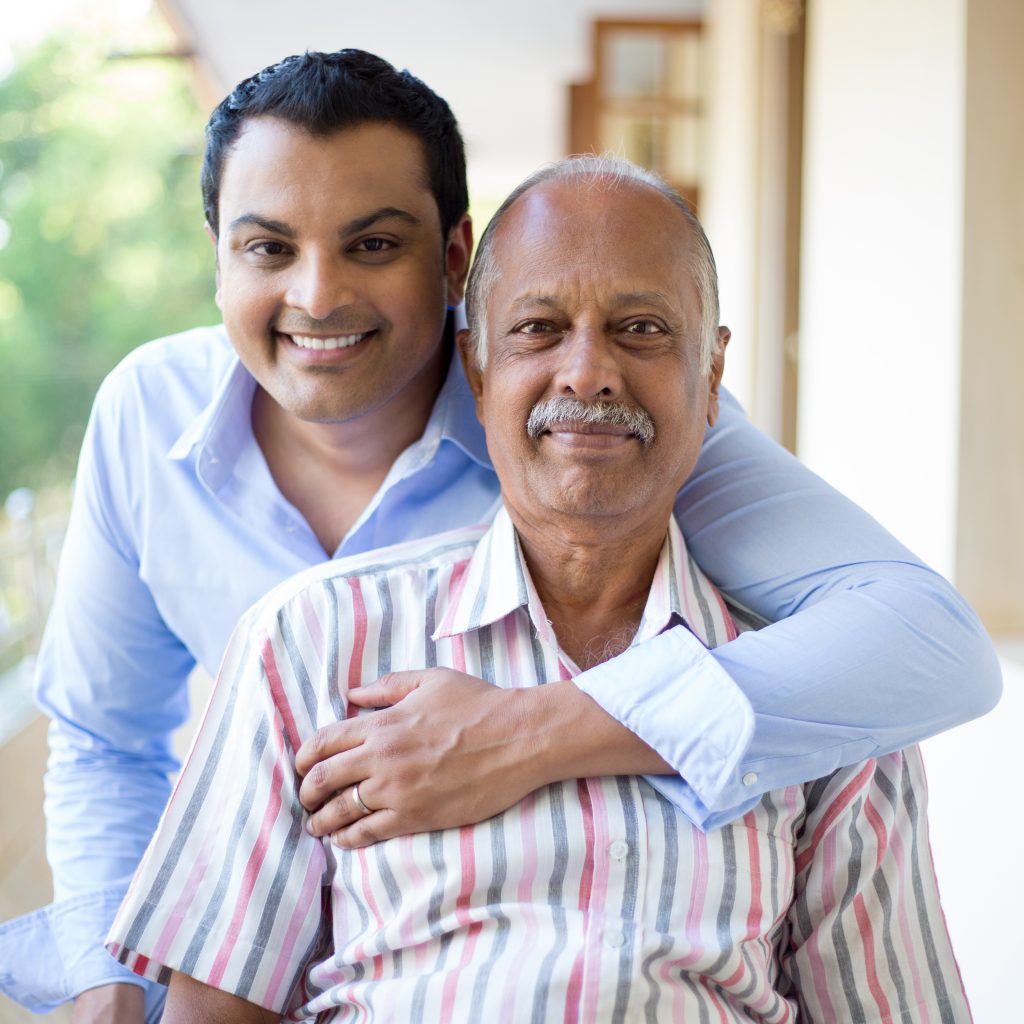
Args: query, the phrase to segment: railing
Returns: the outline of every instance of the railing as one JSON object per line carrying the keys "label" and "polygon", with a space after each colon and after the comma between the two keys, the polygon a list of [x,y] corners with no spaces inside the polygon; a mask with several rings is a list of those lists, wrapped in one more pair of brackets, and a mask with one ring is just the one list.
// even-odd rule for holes
{"label": "railing", "polygon": [[62,511],[39,514],[33,491],[23,488],[10,493],[4,505],[6,522],[0,516],[0,744],[20,729],[35,713],[31,698],[32,663],[52,599],[57,565],[66,525],[66,513]]}

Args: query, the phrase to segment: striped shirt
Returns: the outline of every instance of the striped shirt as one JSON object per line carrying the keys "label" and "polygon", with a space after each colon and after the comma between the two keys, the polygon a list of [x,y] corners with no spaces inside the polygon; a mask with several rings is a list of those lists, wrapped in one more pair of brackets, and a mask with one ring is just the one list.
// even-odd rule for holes
{"label": "striped shirt", "polygon": [[[808,785],[773,791],[735,824],[704,834],[638,777],[589,778],[547,785],[502,814],[474,826],[398,838],[362,850],[341,851],[305,833],[294,768],[294,751],[320,726],[350,714],[345,691],[396,668],[447,665],[506,687],[535,685],[579,671],[559,648],[531,581],[511,521],[503,510],[490,528],[464,530],[314,569],[279,588],[247,614],[231,641],[204,721],[168,808],[107,939],[112,954],[137,973],[166,981],[171,968],[286,1015],[286,1020],[391,1021],[866,1021],[963,1022],[971,1020],[941,913],[927,841],[924,777],[916,748],[865,762]],[[709,647],[735,637],[737,630],[718,594],[690,558],[675,523],[670,524],[635,643],[681,620]]]}

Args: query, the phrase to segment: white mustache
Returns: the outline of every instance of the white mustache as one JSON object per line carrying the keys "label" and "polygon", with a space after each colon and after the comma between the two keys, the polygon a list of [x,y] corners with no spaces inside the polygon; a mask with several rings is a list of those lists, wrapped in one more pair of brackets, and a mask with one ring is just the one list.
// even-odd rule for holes
{"label": "white mustache", "polygon": [[615,402],[600,401],[596,402],[585,402],[575,398],[559,397],[540,402],[532,408],[526,424],[527,435],[532,439],[536,439],[553,425],[570,423],[597,424],[607,424],[623,427],[631,433],[645,446],[653,442],[655,435],[653,420],[644,409]]}

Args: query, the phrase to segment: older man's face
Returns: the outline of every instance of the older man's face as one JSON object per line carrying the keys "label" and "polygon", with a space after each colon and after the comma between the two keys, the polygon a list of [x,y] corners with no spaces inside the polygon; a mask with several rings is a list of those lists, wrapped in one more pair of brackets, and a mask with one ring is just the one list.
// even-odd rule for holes
{"label": "older man's face", "polygon": [[[507,214],[493,243],[499,276],[486,304],[488,355],[485,371],[467,368],[506,504],[515,518],[535,521],[545,514],[606,518],[628,516],[637,527],[657,516],[667,522],[676,492],[695,464],[710,412],[714,411],[721,368],[720,357],[710,378],[701,374],[699,352],[700,305],[690,268],[690,233],[681,212],[651,187],[628,183],[609,191],[598,178],[594,188],[570,182],[546,182],[527,193]],[[580,416],[595,406],[607,409],[612,422],[584,423]],[[566,398],[577,404],[544,417],[547,402]]]}

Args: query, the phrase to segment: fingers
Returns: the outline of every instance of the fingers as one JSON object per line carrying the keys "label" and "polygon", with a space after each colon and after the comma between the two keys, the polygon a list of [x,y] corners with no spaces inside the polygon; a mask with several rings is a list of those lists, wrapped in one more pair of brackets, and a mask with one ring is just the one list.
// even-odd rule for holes
{"label": "fingers", "polygon": [[349,786],[333,795],[321,808],[309,817],[306,824],[306,829],[309,834],[319,837],[332,834],[348,828],[362,820],[379,813],[373,809],[372,799],[366,795],[366,782],[359,783],[359,798],[364,802],[364,806],[372,809],[368,812],[361,807],[357,801],[356,786]]}
{"label": "fingers", "polygon": [[367,778],[371,774],[364,747],[359,747],[330,757],[313,765],[302,780],[299,789],[299,799],[306,811],[315,812],[336,798],[337,794],[349,792],[353,785]]}
{"label": "fingers", "polygon": [[365,816],[350,824],[333,832],[331,836],[331,844],[342,849],[359,849],[407,833],[409,828],[402,828],[398,814],[390,809],[382,809]]}
{"label": "fingers", "polygon": [[313,768],[334,756],[356,748],[364,741],[367,727],[367,719],[358,717],[328,724],[318,729],[296,752],[296,769],[300,776],[305,776],[311,772]]}
{"label": "fingers", "polygon": [[400,671],[387,674],[367,686],[350,689],[347,694],[350,701],[360,707],[369,708],[387,707],[395,704],[418,688],[429,676],[431,670],[417,670],[413,671]]}

